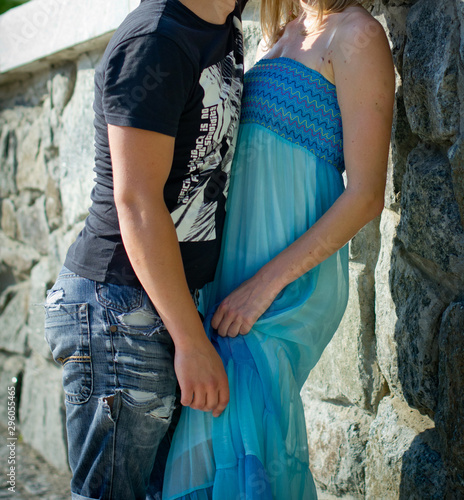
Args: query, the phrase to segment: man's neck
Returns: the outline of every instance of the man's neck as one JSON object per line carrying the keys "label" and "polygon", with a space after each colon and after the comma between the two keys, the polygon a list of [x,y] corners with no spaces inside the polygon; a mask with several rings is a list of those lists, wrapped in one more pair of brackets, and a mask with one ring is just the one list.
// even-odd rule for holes
{"label": "man's neck", "polygon": [[181,3],[198,16],[209,23],[221,25],[225,23],[229,14],[235,9],[235,0],[180,0]]}

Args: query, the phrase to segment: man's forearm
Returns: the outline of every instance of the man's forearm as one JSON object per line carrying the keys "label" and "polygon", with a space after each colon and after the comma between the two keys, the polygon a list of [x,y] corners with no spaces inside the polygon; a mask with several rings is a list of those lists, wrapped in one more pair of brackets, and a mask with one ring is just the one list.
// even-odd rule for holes
{"label": "man's forearm", "polygon": [[118,210],[121,232],[126,250],[136,273],[173,339],[175,346],[175,359],[174,366],[182,394],[181,403],[186,406],[205,411],[212,411],[214,416],[219,416],[227,404],[229,398],[228,383],[222,361],[207,337],[189,290],[184,272],[180,250],[174,225],[164,202],[158,203],[146,200],[140,206],[138,202],[134,205],[119,204]]}
{"label": "man's forearm", "polygon": [[163,202],[144,201],[142,209],[138,203],[133,205],[121,203],[118,207],[118,214],[123,241],[130,260],[136,274],[153,303],[171,335],[176,346],[193,343],[206,336],[188,288],[183,266],[179,245],[172,218]]}

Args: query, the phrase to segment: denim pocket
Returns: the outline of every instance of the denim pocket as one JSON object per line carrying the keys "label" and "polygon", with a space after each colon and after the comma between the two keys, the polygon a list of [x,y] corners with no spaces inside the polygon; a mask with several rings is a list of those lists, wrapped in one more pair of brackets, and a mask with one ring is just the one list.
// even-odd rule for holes
{"label": "denim pocket", "polygon": [[101,305],[106,307],[108,321],[111,327],[118,331],[128,335],[142,335],[149,336],[167,332],[165,326],[144,290],[141,288],[103,283],[97,283],[96,294],[97,300]]}
{"label": "denim pocket", "polygon": [[63,384],[66,400],[71,403],[78,404],[86,403],[90,398],[93,388],[93,379],[90,342],[90,334],[88,316],[88,304],[70,304],[61,303],[57,304],[45,304],[45,338],[48,343],[54,359],[57,363],[63,366]]}

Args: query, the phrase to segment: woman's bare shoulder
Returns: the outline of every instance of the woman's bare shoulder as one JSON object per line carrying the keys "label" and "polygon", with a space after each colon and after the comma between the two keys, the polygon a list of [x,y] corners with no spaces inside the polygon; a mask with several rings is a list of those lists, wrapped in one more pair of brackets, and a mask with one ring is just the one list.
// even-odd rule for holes
{"label": "woman's bare shoulder", "polygon": [[350,7],[344,11],[337,28],[335,39],[336,45],[341,48],[343,52],[359,54],[366,49],[377,49],[390,51],[388,40],[382,24],[377,20],[365,9],[361,7]]}
{"label": "woman's bare shoulder", "polygon": [[393,105],[395,86],[395,74],[392,55],[388,39],[380,22],[362,8],[352,8],[340,21],[331,48],[331,59],[340,106],[345,110],[345,114],[356,113],[364,109],[367,117],[372,110],[385,116],[390,115]]}

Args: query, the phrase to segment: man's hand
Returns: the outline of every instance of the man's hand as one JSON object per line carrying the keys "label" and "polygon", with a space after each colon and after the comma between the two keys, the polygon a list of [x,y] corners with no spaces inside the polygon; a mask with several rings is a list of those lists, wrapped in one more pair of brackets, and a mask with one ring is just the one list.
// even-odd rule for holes
{"label": "man's hand", "polygon": [[175,370],[181,390],[181,405],[208,412],[212,411],[214,417],[218,417],[223,411],[229,402],[229,389],[227,376],[221,359],[209,340],[205,336],[205,340],[190,348],[182,349],[176,348],[175,361]]}

